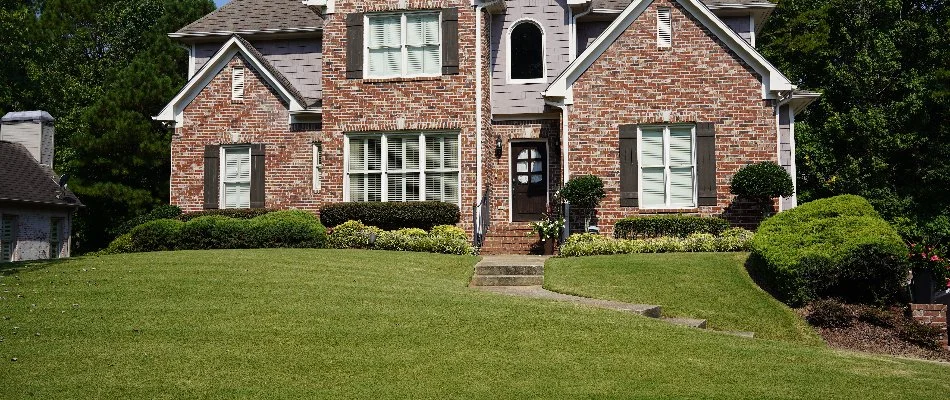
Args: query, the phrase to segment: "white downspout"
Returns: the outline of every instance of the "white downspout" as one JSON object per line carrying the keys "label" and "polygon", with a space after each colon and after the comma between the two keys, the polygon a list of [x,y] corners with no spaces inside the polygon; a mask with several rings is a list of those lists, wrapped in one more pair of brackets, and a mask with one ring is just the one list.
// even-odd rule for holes
{"label": "white downspout", "polygon": [[496,0],[480,4],[475,6],[476,18],[476,144],[477,148],[476,157],[476,179],[477,183],[476,198],[477,207],[472,211],[476,213],[476,229],[480,228],[484,223],[481,219],[481,203],[484,193],[483,160],[483,92],[484,90],[482,80],[483,59],[482,38],[482,13],[485,8],[500,2],[502,0]]}
{"label": "white downspout", "polygon": [[[592,1],[586,10],[575,15],[572,15],[571,20],[571,25],[569,31],[569,59],[571,62],[575,60],[577,56],[578,43],[577,26],[577,19],[586,15],[593,11],[593,5]],[[573,11],[570,12],[573,14]]]}

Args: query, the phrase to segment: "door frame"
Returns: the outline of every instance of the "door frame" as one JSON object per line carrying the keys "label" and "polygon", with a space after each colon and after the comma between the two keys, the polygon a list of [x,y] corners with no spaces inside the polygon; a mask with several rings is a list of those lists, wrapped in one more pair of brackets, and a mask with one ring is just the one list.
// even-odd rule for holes
{"label": "door frame", "polygon": [[508,222],[513,224],[513,167],[513,145],[523,143],[543,143],[545,148],[545,181],[546,185],[545,190],[546,197],[545,204],[550,204],[550,193],[551,183],[550,178],[551,164],[550,145],[548,140],[543,138],[525,138],[521,139],[509,139],[508,144],[508,150],[507,169],[508,173],[507,177],[508,187]]}

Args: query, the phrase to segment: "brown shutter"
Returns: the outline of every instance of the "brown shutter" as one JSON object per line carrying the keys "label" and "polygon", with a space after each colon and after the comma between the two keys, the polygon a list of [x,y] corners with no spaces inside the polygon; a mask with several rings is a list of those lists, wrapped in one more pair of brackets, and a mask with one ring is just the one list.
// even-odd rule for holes
{"label": "brown shutter", "polygon": [[363,13],[352,13],[346,15],[346,79],[359,79],[363,78],[363,56],[364,48],[363,25]]}
{"label": "brown shutter", "polygon": [[459,71],[458,12],[458,8],[447,8],[442,10],[442,75],[457,75]]}
{"label": "brown shutter", "polygon": [[715,139],[715,123],[697,123],[696,133],[698,196],[698,206],[714,206],[718,205],[716,176]]}
{"label": "brown shutter", "polygon": [[220,146],[216,145],[205,145],[204,162],[204,200],[203,209],[215,209],[219,208],[219,168]]}
{"label": "brown shutter", "polygon": [[265,208],[265,153],[263,144],[251,144],[251,176],[250,199],[250,208]]}
{"label": "brown shutter", "polygon": [[638,162],[637,135],[637,125],[620,125],[619,130],[620,191],[620,207],[639,207]]}

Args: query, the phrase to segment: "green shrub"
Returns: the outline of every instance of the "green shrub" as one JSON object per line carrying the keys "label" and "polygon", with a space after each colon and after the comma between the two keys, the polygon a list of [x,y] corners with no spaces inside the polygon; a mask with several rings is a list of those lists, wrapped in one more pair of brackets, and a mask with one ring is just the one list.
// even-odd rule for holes
{"label": "green shrub", "polygon": [[729,224],[726,220],[716,217],[705,217],[675,214],[675,215],[643,216],[628,217],[615,223],[614,232],[615,237],[627,239],[673,236],[684,238],[695,233],[705,233],[717,235],[729,228]]}
{"label": "green shrub", "polygon": [[606,196],[603,181],[597,176],[588,174],[588,175],[577,176],[567,181],[558,193],[560,198],[569,202],[573,208],[588,209],[592,209],[597,207],[602,199]]}
{"label": "green shrub", "polygon": [[429,234],[434,237],[441,237],[459,240],[467,241],[468,238],[464,230],[456,226],[452,225],[439,225],[434,227],[430,230]]}
{"label": "green shrub", "polygon": [[218,216],[248,220],[277,211],[273,209],[249,209],[213,209],[181,214],[177,219],[186,222],[196,218],[210,216]]}
{"label": "green shrub", "polygon": [[741,228],[735,228],[723,232],[729,236],[715,236],[711,234],[703,233],[693,234],[686,238],[666,237],[639,239],[617,239],[590,233],[571,235],[560,248],[560,256],[567,257],[622,254],[649,253],[684,252],[745,251],[754,234]]}
{"label": "green shrub", "polygon": [[749,251],[751,248],[752,241],[755,236],[754,232],[741,228],[731,228],[723,231],[716,239],[716,251],[725,252]]}
{"label": "green shrub", "polygon": [[839,328],[848,327],[853,324],[853,314],[846,306],[836,300],[828,299],[815,300],[809,304],[808,311],[806,319],[811,325],[823,328]]}
{"label": "green shrub", "polygon": [[114,233],[118,235],[123,235],[130,232],[131,229],[146,222],[161,219],[174,219],[182,214],[182,210],[178,207],[173,205],[160,205],[145,214],[134,217],[126,221],[117,228]]}
{"label": "green shrub", "polygon": [[895,321],[899,319],[890,311],[886,309],[877,307],[863,307],[858,313],[858,320],[877,326],[888,328],[893,327],[896,325]]}
{"label": "green shrub", "polygon": [[795,193],[792,179],[786,170],[774,162],[768,161],[743,166],[733,176],[731,183],[731,192],[738,196],[754,199],[770,199],[783,196],[790,196]]}
{"label": "green shrub", "polygon": [[219,216],[214,216],[210,215],[193,219],[182,225],[180,238],[178,244],[178,249],[208,249],[231,248],[223,244],[218,232],[217,226],[223,223],[227,223],[230,218]]}
{"label": "green shrub", "polygon": [[791,305],[803,304],[813,299],[825,297],[839,297],[851,303],[880,303],[897,301],[907,270],[905,256],[906,248],[894,228],[881,219],[865,199],[855,196],[840,196],[834,198],[818,200],[781,213],[763,222],[752,241],[752,255],[750,259],[750,271],[760,284],[778,298]]}
{"label": "green shrub", "polygon": [[686,252],[713,252],[717,251],[718,244],[717,238],[715,235],[707,233],[695,233],[688,236],[683,242],[684,247]]}
{"label": "green shrub", "polygon": [[350,220],[343,223],[332,228],[328,241],[329,247],[333,248],[342,249],[352,248],[357,249],[367,249],[371,247],[372,238],[374,237],[378,239],[383,232],[382,229],[372,226],[368,226],[359,221]]}
{"label": "green shrub", "polygon": [[95,253],[95,255],[105,255],[127,253],[135,252],[133,247],[130,232],[117,237],[109,244],[107,248]]}
{"label": "green shrub", "polygon": [[178,248],[178,241],[184,224],[180,221],[168,219],[157,219],[159,220],[150,221],[133,228],[130,233],[131,249],[136,252],[142,252],[174,250]]}
{"label": "green shrub", "polygon": [[460,211],[457,205],[449,203],[438,202],[350,202],[348,203],[337,203],[325,205],[320,211],[320,220],[326,226],[336,226],[349,221],[361,221],[366,225],[378,227],[385,230],[394,230],[404,228],[417,228],[428,230],[437,225],[454,225],[460,221]]}
{"label": "green shrub", "polygon": [[326,230],[315,215],[309,212],[298,210],[285,210],[273,212],[251,219],[249,234],[251,247],[264,248],[319,248],[326,246],[327,236]]}

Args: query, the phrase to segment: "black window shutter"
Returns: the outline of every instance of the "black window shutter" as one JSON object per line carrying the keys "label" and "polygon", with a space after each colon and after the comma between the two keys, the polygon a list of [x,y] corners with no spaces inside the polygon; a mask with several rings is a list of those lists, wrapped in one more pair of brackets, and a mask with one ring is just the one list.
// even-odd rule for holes
{"label": "black window shutter", "polygon": [[204,155],[204,200],[203,209],[219,209],[219,168],[220,146],[216,145],[206,145]]}
{"label": "black window shutter", "polygon": [[718,205],[717,189],[716,174],[717,176],[715,150],[715,123],[697,123],[696,134],[698,193],[698,206],[714,206]]}
{"label": "black window shutter", "polygon": [[459,54],[458,31],[458,8],[447,8],[442,10],[442,71],[443,75],[457,75],[459,72]]}
{"label": "black window shutter", "polygon": [[251,176],[250,199],[250,208],[265,208],[265,153],[263,144],[251,144]]}
{"label": "black window shutter", "polygon": [[363,78],[363,55],[364,49],[363,26],[363,13],[351,13],[346,16],[346,79],[359,79]]}
{"label": "black window shutter", "polygon": [[638,166],[637,131],[637,125],[620,125],[619,130],[620,191],[620,207],[639,207]]}

